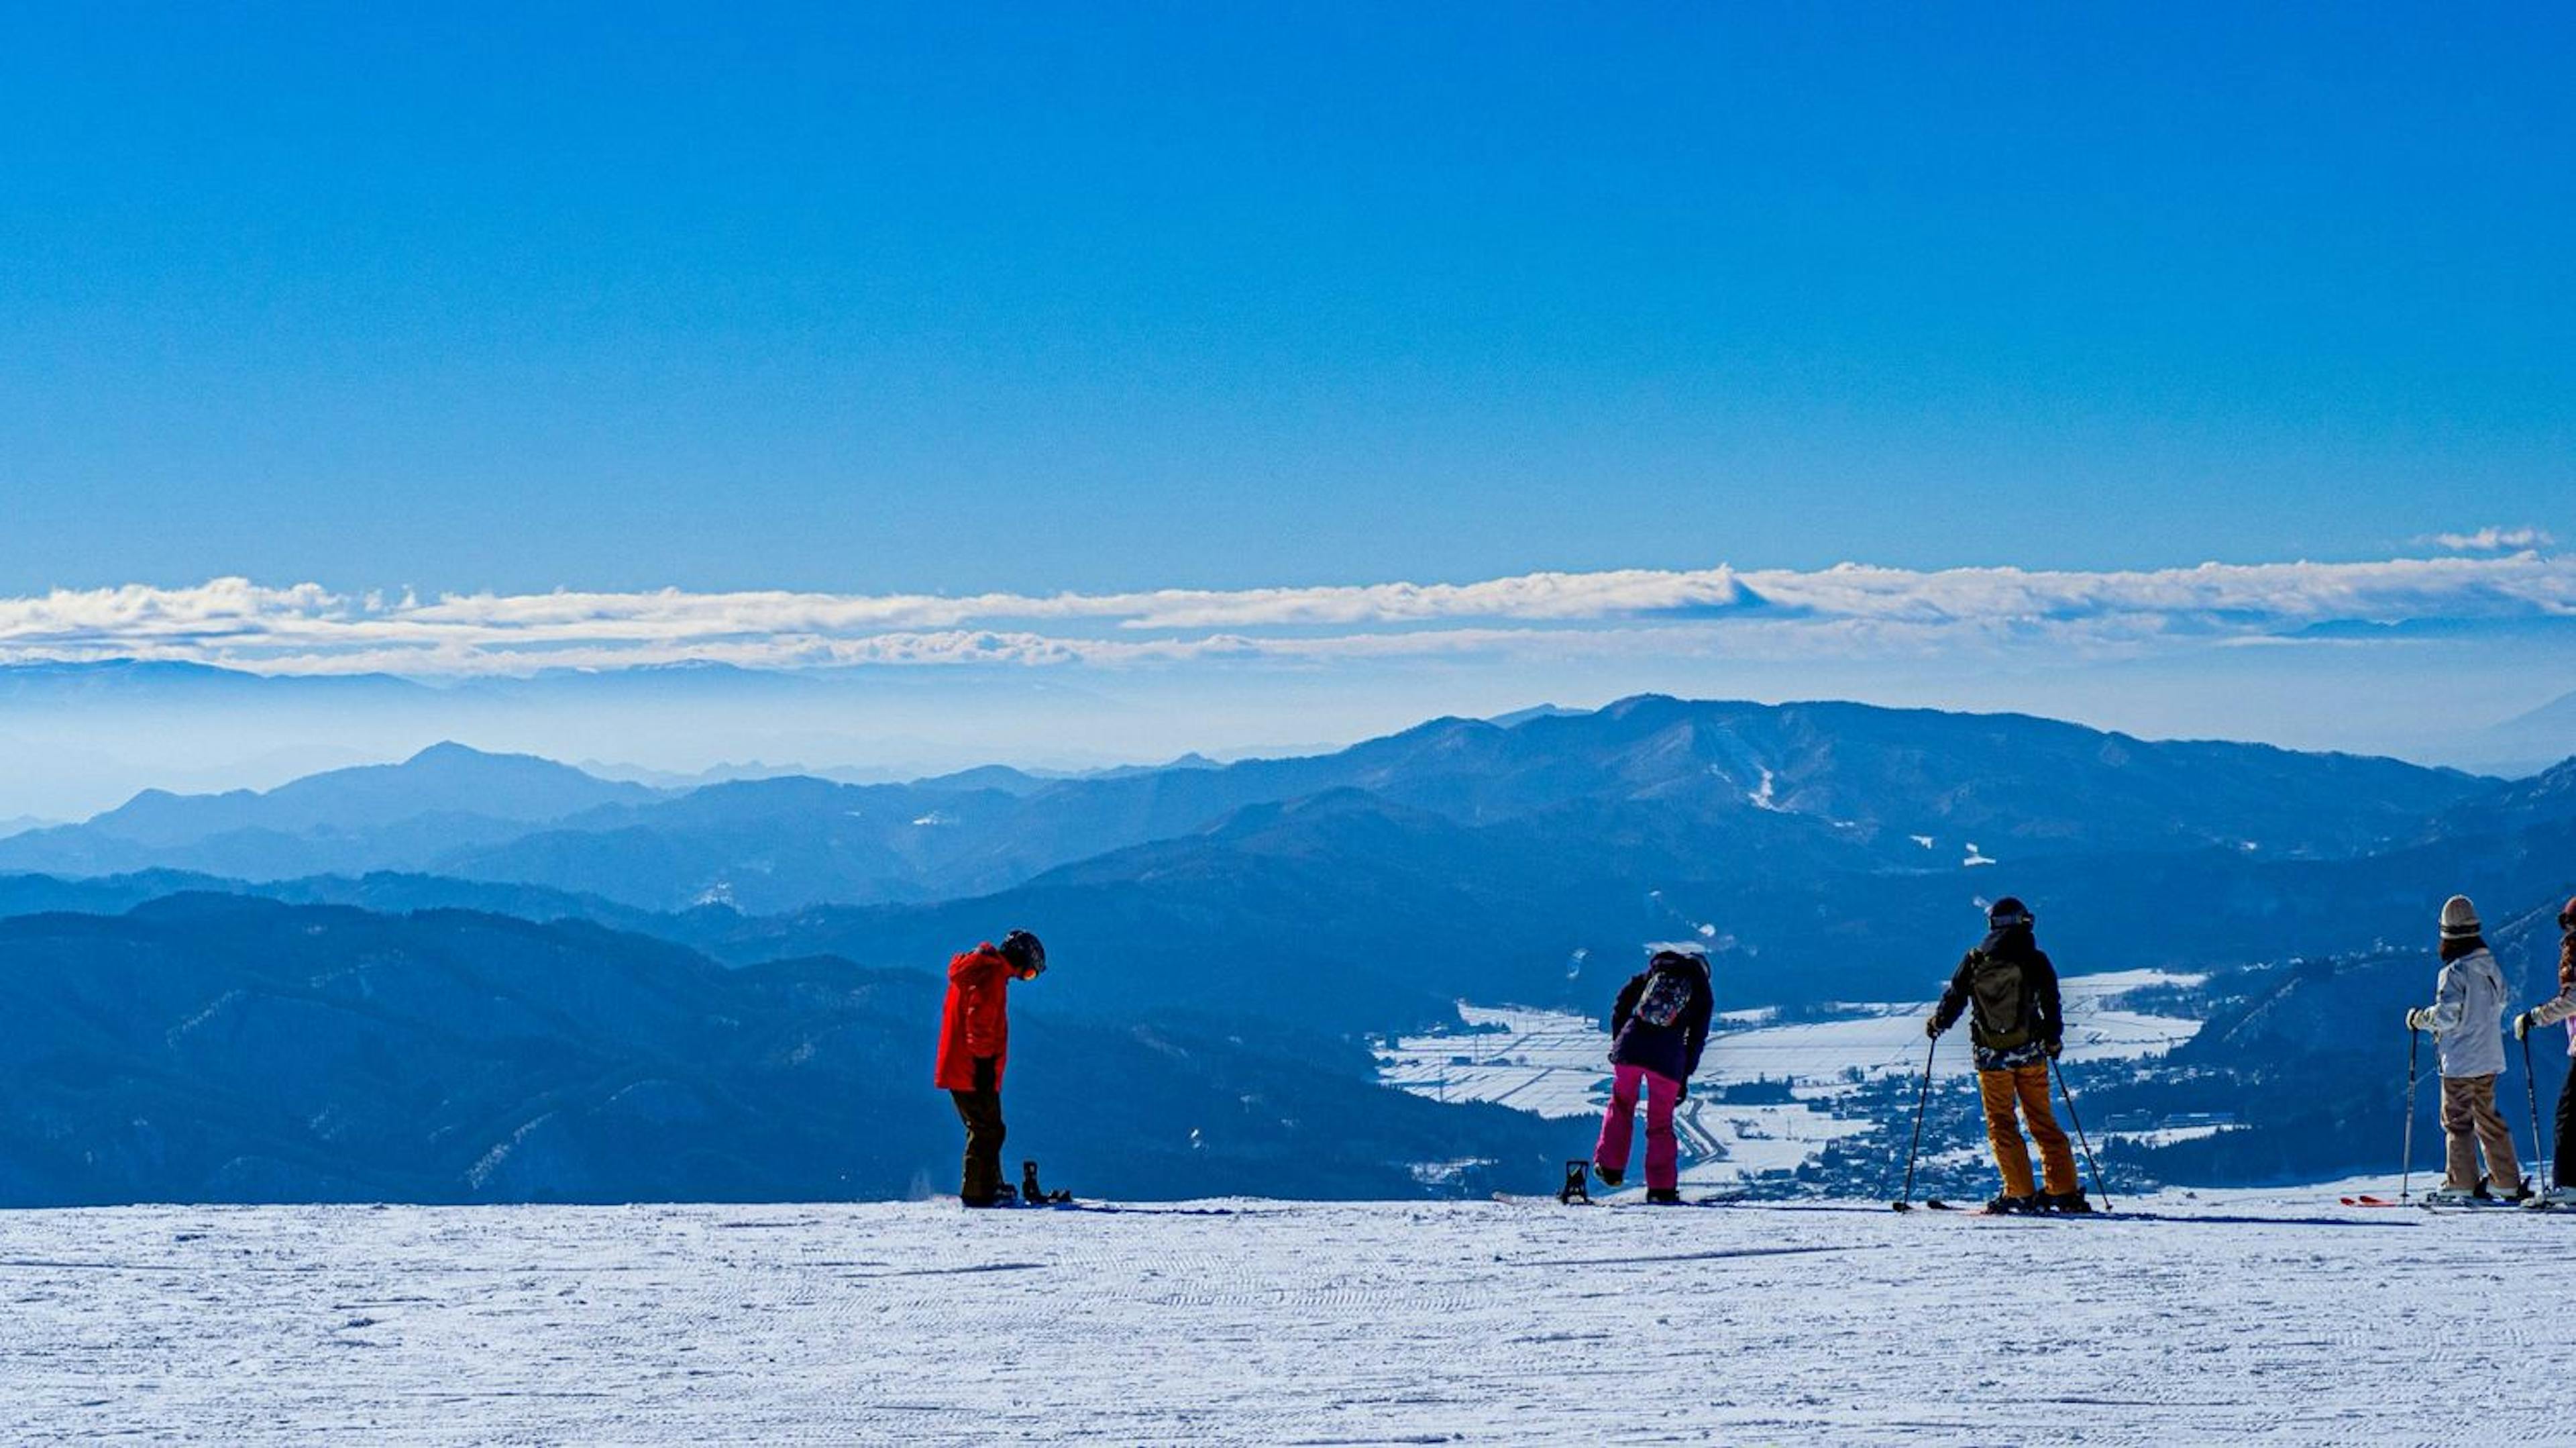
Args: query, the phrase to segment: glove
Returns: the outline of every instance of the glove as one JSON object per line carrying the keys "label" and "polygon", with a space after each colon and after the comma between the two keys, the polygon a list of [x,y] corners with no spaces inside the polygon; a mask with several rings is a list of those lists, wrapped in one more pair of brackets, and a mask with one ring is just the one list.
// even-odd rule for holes
{"label": "glove", "polygon": [[2405,1018],[2407,1027],[2411,1030],[2420,1030],[2426,1028],[2429,1012],[2422,1008],[2415,1008],[2408,1011]]}
{"label": "glove", "polygon": [[2526,1011],[2517,1015],[2513,1023],[2513,1029],[2517,1040],[2526,1040],[2533,1025],[2531,1013]]}
{"label": "glove", "polygon": [[1927,1018],[1925,1022],[1925,1033],[1927,1038],[1936,1039],[1942,1034],[1942,1028],[1936,1018]]}
{"label": "glove", "polygon": [[2047,1057],[2052,1060],[2059,1058],[2063,1050],[2063,1044],[2061,1040],[2049,1040],[2044,1045],[2044,1050]]}

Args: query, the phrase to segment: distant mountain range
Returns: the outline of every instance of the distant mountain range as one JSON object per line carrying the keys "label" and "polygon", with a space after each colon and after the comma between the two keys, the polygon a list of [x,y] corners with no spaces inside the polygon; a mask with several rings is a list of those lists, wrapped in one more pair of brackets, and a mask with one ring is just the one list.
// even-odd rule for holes
{"label": "distant mountain range", "polygon": [[[914,1080],[937,989],[917,974],[1014,924],[1041,930],[1058,964],[1030,1001],[1102,1068],[1145,1073],[1179,1039],[1208,1070],[1175,1089],[1174,1112],[1206,1115],[1229,1074],[1260,1080],[1281,1121],[1333,1120],[1356,1141],[1379,1141],[1351,1119],[1387,1109],[1355,1041],[1450,1019],[1458,999],[1599,1010],[1650,941],[1700,940],[1731,1006],[1921,998],[1979,932],[1982,902],[2007,892],[2029,899],[2064,970],[2173,966],[2261,995],[2292,957],[2354,959],[2420,943],[2442,897],[2465,888],[2501,922],[2576,892],[2576,761],[2522,780],[2237,744],[2152,742],[2024,716],[1636,698],[1588,714],[1543,709],[1509,721],[1440,720],[1331,754],[1049,779],[1000,768],[880,786],[787,776],[664,790],[445,744],[398,764],[326,772],[260,794],[144,795],[86,822],[0,840],[0,962],[29,1051],[88,1041],[25,1080],[0,1080],[0,1121],[52,1174],[20,1178],[24,1200],[114,1200],[118,1191],[435,1198],[900,1191],[924,1153],[953,1155],[953,1128]],[[1510,1114],[1459,1126],[1400,1107],[1405,1156],[1329,1151],[1292,1170],[1254,1148],[1177,1147],[1162,1103],[1118,1105],[1123,1125],[1051,1124],[1078,1152],[1166,1151],[1174,1190],[1217,1190],[1190,1162],[1232,1161],[1237,1181],[1276,1167],[1317,1192],[1395,1189],[1405,1162],[1526,1159],[1550,1142]],[[249,1063],[310,1038],[385,1041],[379,1084],[431,1078],[457,1126],[370,1122],[364,1171],[288,1130],[328,1104],[291,1074],[267,1100]],[[821,1104],[723,1020],[789,1026],[840,980],[867,997],[845,1029],[878,1043]],[[625,1090],[685,1061],[711,1155],[612,1170]],[[88,1177],[40,1146],[238,1106],[178,1157],[137,1146]],[[232,999],[264,1001],[238,1060],[159,1051],[183,1023]],[[763,1114],[782,1090],[830,1137],[876,1120],[900,1152],[854,1158]],[[543,1118],[555,1165],[458,1184],[501,1138]],[[513,999],[548,962],[571,972],[522,1059],[491,1033],[533,1020]],[[2264,1147],[2238,1139],[2166,1158],[2174,1171],[2255,1172]],[[2325,1038],[2265,1035],[2332,1074]],[[592,1073],[515,1079],[539,1055]],[[148,1008],[138,1024],[111,1005],[126,990]],[[2342,1021],[2337,999],[2309,994],[2309,1013]],[[2320,1100],[2330,1081],[2280,1074]]]}
{"label": "distant mountain range", "polygon": [[[400,916],[183,894],[113,917],[43,914],[0,922],[0,1203],[19,1205],[163,1200],[424,1202],[843,1199],[954,1189],[957,1126],[929,1082],[941,984],[930,974],[865,972],[823,957],[728,970],[682,948],[594,928],[444,911]],[[1145,1198],[1232,1192],[1385,1197],[1419,1191],[1408,1163],[1480,1155],[1525,1177],[1542,1171],[1555,1143],[1539,1122],[1502,1109],[1446,1107],[1374,1086],[1364,1051],[1284,1036],[1262,1047],[1180,1027],[1113,1027],[1051,1017],[1043,983],[1022,990],[1010,1082],[1012,1153],[1041,1157],[1055,1181]]]}
{"label": "distant mountain range", "polygon": [[256,879],[393,869],[538,885],[662,911],[715,902],[762,914],[821,905],[942,900],[1002,889],[1113,851],[1215,830],[1243,811],[1349,790],[1471,830],[1524,822],[1582,845],[1582,819],[1656,811],[1688,826],[1676,845],[1704,858],[1715,852],[1794,851],[1796,868],[1902,870],[1988,859],[2255,845],[2280,857],[2337,856],[2380,845],[2484,787],[2473,777],[2389,761],[2210,743],[2153,743],[2022,716],[1971,716],[1829,704],[1772,707],[1639,698],[1586,714],[1542,713],[1510,725],[1450,718],[1329,755],[1212,766],[1203,761],[1052,782],[996,769],[902,785],[849,785],[796,777],[721,782],[674,794],[597,779],[545,761],[441,745],[397,766],[334,771],[267,792],[184,798],[151,792],[85,823],[0,839],[0,870],[100,875],[164,867]]}
{"label": "distant mountain range", "polygon": [[24,864],[64,874],[109,874],[149,869],[180,869],[257,879],[396,868],[453,855],[477,842],[506,840],[588,810],[655,800],[661,793],[644,786],[598,779],[574,768],[529,756],[489,754],[444,743],[398,764],[354,767],[316,774],[264,792],[243,790],[214,795],[178,795],[152,789],[82,824],[30,831],[0,840],[0,869]]}

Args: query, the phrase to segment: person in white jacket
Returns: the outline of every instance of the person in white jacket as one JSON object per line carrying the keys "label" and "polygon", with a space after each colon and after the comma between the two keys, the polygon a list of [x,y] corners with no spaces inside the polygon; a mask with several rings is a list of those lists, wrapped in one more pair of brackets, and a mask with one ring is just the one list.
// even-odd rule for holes
{"label": "person in white jacket", "polygon": [[[2505,1067],[2502,1026],[2506,987],[2500,970],[2485,944],[2476,910],[2467,897],[2454,895],[2443,905],[2439,921],[2441,966],[2434,1005],[2408,1012],[2408,1026],[2434,1034],[2441,1077],[2441,1116],[2446,1138],[2446,1173],[2443,1187],[2427,1195],[2426,1201],[2523,1201],[2530,1196],[2507,1124],[2495,1105],[2495,1082]],[[2485,1158],[2485,1177],[2477,1169],[2481,1150]]]}
{"label": "person in white jacket", "polygon": [[[2557,917],[2562,937],[2557,977],[2559,994],[2516,1017],[2514,1024],[2515,1035],[2527,1043],[2531,1029],[2564,1021],[2569,1023],[2569,1056],[2576,1059],[2576,898],[2571,898]],[[2576,1077],[2561,1087],[2555,1125],[2556,1152],[2553,1164],[2553,1180],[2547,1192],[2531,1205],[2557,1209],[2576,1208],[2576,1156],[2571,1156],[2567,1143],[2576,1132]]]}

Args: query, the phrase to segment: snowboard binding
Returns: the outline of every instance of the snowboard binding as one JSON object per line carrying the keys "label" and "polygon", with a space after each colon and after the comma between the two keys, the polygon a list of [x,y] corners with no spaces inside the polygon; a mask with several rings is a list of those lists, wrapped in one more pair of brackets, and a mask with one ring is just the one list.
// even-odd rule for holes
{"label": "snowboard binding", "polygon": [[1588,1189],[1589,1162],[1582,1159],[1571,1159],[1566,1162],[1564,1179],[1556,1198],[1563,1205],[1592,1205]]}
{"label": "snowboard binding", "polygon": [[1064,1204],[1073,1201],[1070,1191],[1060,1189],[1050,1193],[1041,1187],[1038,1172],[1038,1163],[1033,1159],[1023,1161],[1023,1175],[1019,1190],[1019,1199],[1026,1205]]}

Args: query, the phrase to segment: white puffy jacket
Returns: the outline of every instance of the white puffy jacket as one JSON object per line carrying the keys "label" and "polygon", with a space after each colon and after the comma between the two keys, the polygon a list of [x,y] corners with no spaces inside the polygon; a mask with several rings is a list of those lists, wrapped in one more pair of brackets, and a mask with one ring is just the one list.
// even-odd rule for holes
{"label": "white puffy jacket", "polygon": [[2454,1078],[2498,1075],[2505,1069],[2506,1059],[2501,1022],[2506,1000],[2506,985],[2491,953],[2482,947],[2441,967],[2435,1001],[2425,1025],[2435,1036],[2441,1076]]}

